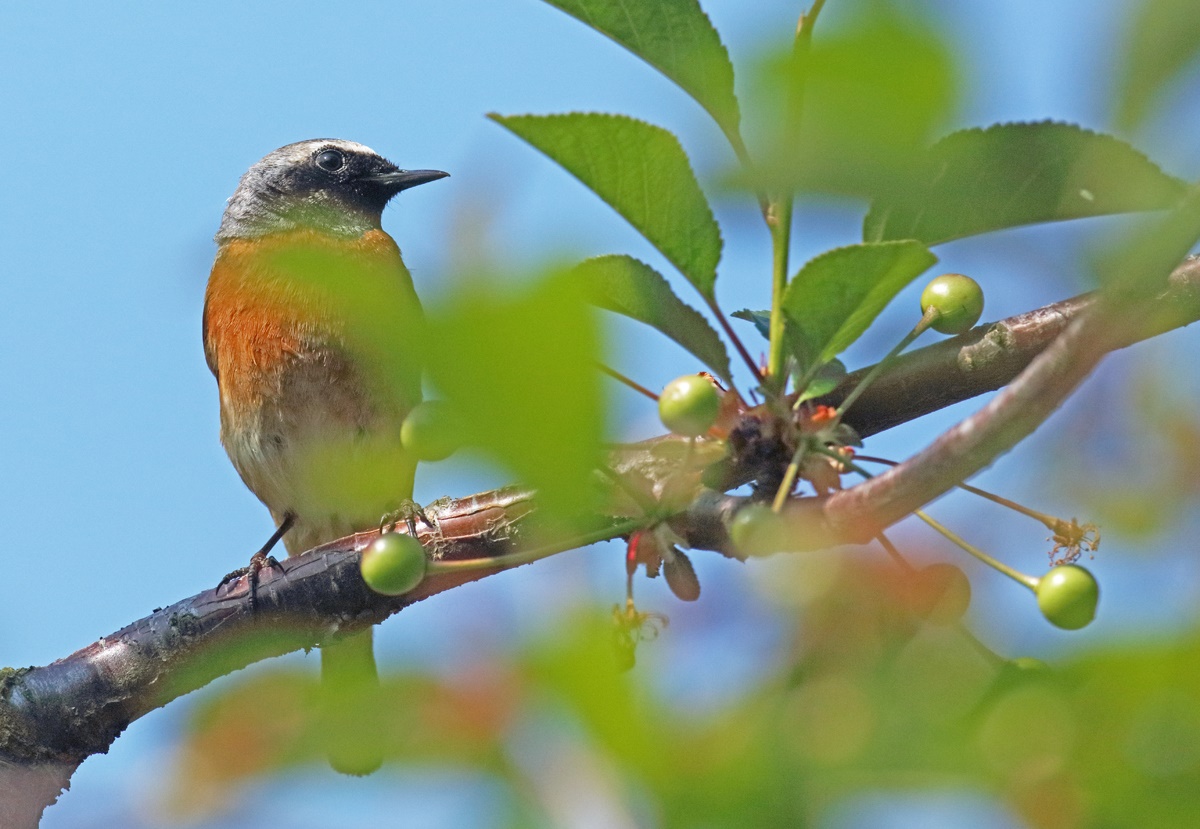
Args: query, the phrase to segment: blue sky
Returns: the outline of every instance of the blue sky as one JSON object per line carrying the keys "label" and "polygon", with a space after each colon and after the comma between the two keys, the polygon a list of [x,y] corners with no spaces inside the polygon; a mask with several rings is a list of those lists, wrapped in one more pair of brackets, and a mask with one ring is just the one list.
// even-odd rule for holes
{"label": "blue sky", "polygon": [[[45,664],[161,606],[211,585],[255,550],[272,528],[267,513],[237,478],[217,440],[217,395],[200,346],[200,308],[222,206],[245,168],[279,144],[332,135],[364,142],[403,166],[447,169],[453,178],[405,194],[384,214],[424,297],[435,296],[482,215],[490,252],[515,263],[624,250],[657,262],[657,254],[574,180],[483,116],[488,112],[614,111],[633,114],[678,131],[702,174],[716,174],[728,160],[718,135],[698,107],[645,65],[575,21],[536,0],[351,1],[342,3],[11,3],[0,31],[0,133],[3,137],[0,214],[6,256],[0,282],[0,518],[6,542],[0,550],[0,664]],[[956,120],[961,126],[1052,117],[1104,128],[1106,81],[1124,2],[937,2],[924,4],[955,39],[972,93]],[[593,585],[607,602],[622,589],[620,569],[575,558],[501,577],[406,612],[383,627],[379,646],[387,659],[447,661],[469,657],[458,636],[498,641],[539,624],[522,611],[551,584]],[[265,786],[248,806],[202,825],[232,828],[287,814],[279,826],[328,826],[340,815],[393,814],[400,803],[417,803],[430,826],[489,826],[489,792],[434,782],[349,781],[318,770]],[[991,320],[1073,294],[1087,285],[1077,254],[1096,231],[1070,225],[945,246],[941,268],[985,275]],[[144,801],[191,700],[183,700],[135,725],[109,755],[89,760],[45,826],[158,825]],[[769,248],[751,205],[727,199],[717,206],[728,243],[719,291],[727,308],[763,304]],[[703,1],[737,61],[788,37],[799,7],[789,0]],[[686,645],[756,601],[752,579],[723,562],[700,562],[706,582],[728,584],[725,597],[671,626],[676,658],[688,665]],[[630,326],[618,326],[613,361],[652,387],[695,367],[683,353]],[[1132,601],[1142,576],[1102,561],[1111,575],[1112,618],[1167,625],[1179,620],[1191,594],[1166,592],[1156,609]],[[859,208],[801,209],[797,260],[856,237]],[[1000,645],[1052,649],[1058,639],[1000,590],[981,589],[982,612],[1005,618]],[[453,460],[418,479],[418,499],[473,492],[503,482],[502,474]],[[1012,492],[1057,498],[1020,462],[1064,438],[1052,423],[985,479]],[[871,451],[898,456],[918,448],[970,406],[882,435]],[[1193,172],[1199,159],[1174,130],[1151,128],[1145,139],[1169,170]],[[912,323],[901,313],[890,316],[850,354],[851,365],[877,357]],[[651,411],[617,392],[623,434],[648,437],[656,429]],[[764,634],[733,678],[771,658],[772,637]],[[1137,358],[1122,354],[1110,371],[1134,371]],[[1194,575],[1185,563],[1171,562],[1166,573]],[[1171,342],[1195,344],[1194,332],[1182,332]]]}

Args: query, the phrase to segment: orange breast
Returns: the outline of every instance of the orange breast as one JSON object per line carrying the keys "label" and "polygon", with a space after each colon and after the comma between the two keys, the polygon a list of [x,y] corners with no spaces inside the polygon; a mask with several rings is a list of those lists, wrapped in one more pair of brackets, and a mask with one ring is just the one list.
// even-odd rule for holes
{"label": "orange breast", "polygon": [[204,313],[204,332],[206,357],[230,405],[252,404],[255,399],[272,391],[263,378],[274,373],[293,355],[322,350],[342,351],[366,373],[370,392],[409,401],[409,407],[419,400],[419,360],[422,323],[419,302],[393,239],[379,229],[352,241],[310,231],[276,234],[256,240],[237,240],[221,246],[209,280]]}
{"label": "orange breast", "polygon": [[318,478],[337,478],[327,467],[348,456],[352,448],[369,443],[375,455],[397,451],[399,425],[407,411],[420,400],[422,311],[394,241],[384,231],[373,231],[351,241],[307,230],[227,243],[220,249],[209,280],[204,315],[205,352],[220,388],[222,441],[245,483],[278,515],[285,511],[299,511],[301,522],[326,521],[328,514],[359,511],[364,517],[408,494],[393,494],[396,487],[411,489],[411,464],[402,463],[402,476],[390,471],[376,496],[354,495],[364,506],[342,501],[337,493],[347,488]]}

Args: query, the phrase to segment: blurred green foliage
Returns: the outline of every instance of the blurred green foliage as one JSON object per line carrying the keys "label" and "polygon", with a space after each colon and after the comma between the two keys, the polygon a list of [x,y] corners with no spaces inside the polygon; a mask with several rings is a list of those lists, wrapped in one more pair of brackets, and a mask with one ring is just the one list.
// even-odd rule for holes
{"label": "blurred green foliage", "polygon": [[1134,4],[1124,49],[1121,71],[1117,81],[1115,121],[1119,127],[1129,130],[1136,129],[1152,114],[1154,109],[1189,68],[1194,68],[1200,53],[1200,17],[1192,0],[1142,0]]}
{"label": "blurred green foliage", "polygon": [[[916,157],[948,126],[959,96],[960,75],[945,37],[911,5],[872,0],[852,3],[853,11],[840,26],[820,26],[809,51],[790,49],[764,61],[764,72],[755,81],[766,101],[772,101],[770,120],[777,126],[763,138],[762,159],[755,168],[737,177],[754,188],[869,197],[889,191],[905,182]],[[778,104],[790,95],[802,101],[802,112],[788,121],[780,117]]]}
{"label": "blurred green foliage", "polygon": [[[771,568],[760,599],[790,632],[779,658],[717,710],[692,711],[659,691],[652,655],[631,672],[618,670],[625,641],[603,608],[588,608],[449,676],[411,669],[391,671],[377,704],[389,711],[382,741],[393,764],[451,765],[503,782],[512,796],[514,825],[555,825],[564,805],[548,792],[587,793],[636,823],[665,827],[817,826],[838,805],[863,792],[972,790],[993,796],[1031,827],[1191,827],[1200,811],[1200,631],[1190,628],[1157,642],[1094,643],[1049,665],[999,657],[957,626],[928,624],[929,590],[907,570],[837,550],[748,565]],[[748,100],[773,102],[749,165],[728,54],[696,0],[550,0],[662,71],[711,114],[743,165],[733,177],[753,190],[768,217],[795,193],[870,198],[863,243],[826,252],[786,278],[772,311],[738,313],[770,337],[772,314],[786,313],[788,346],[804,368],[830,367],[805,394],[824,389],[845,371],[835,357],[859,337],[894,295],[937,261],[927,246],[1005,227],[1171,207],[1103,257],[1102,271],[1129,296],[1154,292],[1200,233],[1200,198],[1136,150],[1112,137],[1052,121],[963,130],[933,144],[955,113],[963,74],[943,33],[904,3],[866,0],[829,31],[760,62],[768,68]],[[513,287],[490,273],[473,273],[430,318],[425,352],[432,385],[463,415],[465,438],[541,493],[545,508],[563,518],[590,508],[606,409],[594,363],[602,357],[600,330],[588,302],[659,329],[723,378],[730,375],[728,352],[711,325],[675,295],[660,273],[628,256],[611,254]],[[569,171],[649,239],[715,309],[722,234],[679,139],[660,127],[616,114],[492,116]],[[257,672],[201,707],[179,756],[172,808],[190,814],[218,808],[248,779],[322,759],[314,678],[291,671]],[[1135,127],[1200,48],[1197,18],[1187,0],[1143,0],[1131,26],[1128,63],[1114,95],[1121,124]],[[1200,426],[1193,412],[1176,409],[1145,419],[1146,431],[1170,436],[1149,458],[1159,473],[1141,518],[1151,530],[1193,501]],[[725,656],[712,639],[699,646],[718,671]],[[395,333],[372,322],[371,349]],[[1116,509],[1139,495],[1122,491]],[[784,115],[787,99],[804,106]]]}
{"label": "blurred green foliage", "polygon": [[499,278],[499,274],[475,273],[445,306],[429,310],[430,345],[427,370],[434,386],[459,415],[464,445],[478,447],[512,473],[517,481],[540,490],[540,506],[549,514],[564,519],[586,514],[598,494],[591,477],[600,459],[600,447],[607,412],[599,374],[594,367],[602,352],[600,328],[595,314],[570,269],[553,269],[529,285]]}
{"label": "blurred green foliage", "polygon": [[[634,672],[619,671],[604,610],[589,609],[492,659],[479,659],[450,678],[407,669],[384,675],[385,752],[392,762],[470,770],[505,782],[527,825],[550,825],[550,805],[537,794],[549,783],[595,791],[596,781],[565,779],[548,756],[567,747],[616,780],[612,810],[633,814],[645,807],[658,827],[789,827],[815,825],[843,798],[862,791],[971,789],[991,793],[1031,826],[1191,826],[1200,804],[1200,632],[1191,631],[1159,644],[1109,645],[1080,652],[1055,666],[999,661],[950,628],[924,624],[917,617],[924,596],[918,579],[884,562],[868,564],[834,553],[794,559],[794,566],[776,568],[769,591],[791,618],[794,631],[775,667],[713,713],[683,709],[655,689],[653,655]],[[178,810],[212,812],[237,794],[239,782],[322,758],[315,716],[315,679],[292,671],[272,671],[246,678],[233,690],[201,707],[179,756],[171,801]],[[531,764],[521,753],[531,743],[544,747],[546,762]]]}

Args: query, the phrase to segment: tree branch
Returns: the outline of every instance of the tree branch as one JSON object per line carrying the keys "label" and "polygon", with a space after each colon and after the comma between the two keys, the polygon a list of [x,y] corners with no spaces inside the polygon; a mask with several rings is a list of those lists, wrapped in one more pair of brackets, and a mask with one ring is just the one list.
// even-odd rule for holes
{"label": "tree branch", "polygon": [[[131,721],[227,673],[266,658],[317,645],[343,633],[374,624],[415,602],[503,570],[505,565],[463,573],[432,573],[414,592],[402,597],[384,597],[365,588],[358,571],[358,555],[379,533],[359,533],[283,561],[278,569],[263,570],[254,597],[245,578],[198,594],[157,611],[63,659],[43,667],[0,671],[0,810],[13,764],[70,770],[90,754],[103,752]],[[1001,394],[908,461],[870,481],[826,498],[796,498],[787,511],[808,547],[866,540],[983,467],[1034,429],[1058,405],[1108,351],[1200,319],[1200,259],[1191,258],[1173,273],[1169,289],[1152,303],[1152,319],[1136,330],[1110,324],[1113,312],[1094,313],[1094,297],[1074,298],[985,327],[905,356],[859,399],[846,418],[866,436],[1014,381]],[[508,488],[461,499],[440,501],[427,509],[438,528],[422,527],[418,535],[436,559],[495,559],[529,544],[535,534],[536,500],[532,491]],[[669,522],[691,547],[734,555],[726,531],[728,517],[745,499],[710,491]],[[663,446],[679,439],[668,436],[614,450],[612,468],[661,482],[673,464]],[[590,529],[619,527],[620,516],[594,516]],[[824,401],[835,405],[849,390],[859,371]]]}

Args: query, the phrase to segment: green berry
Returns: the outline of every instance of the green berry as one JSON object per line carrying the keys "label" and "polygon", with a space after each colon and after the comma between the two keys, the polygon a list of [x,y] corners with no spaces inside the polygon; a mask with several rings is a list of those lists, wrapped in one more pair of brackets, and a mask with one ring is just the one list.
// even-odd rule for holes
{"label": "green berry", "polygon": [[984,301],[983,292],[977,282],[964,274],[942,274],[930,281],[921,295],[921,313],[927,313],[930,308],[936,308],[939,314],[931,326],[936,331],[946,334],[960,334],[968,330],[977,323],[983,311]]}
{"label": "green berry", "polygon": [[448,457],[458,448],[460,431],[457,415],[450,405],[441,401],[427,401],[419,404],[410,411],[401,427],[400,435],[403,448],[420,461],[437,461]]}
{"label": "green berry", "polygon": [[397,533],[384,533],[369,546],[362,556],[360,564],[363,579],[372,590],[385,595],[396,596],[409,592],[421,583],[426,573],[427,561],[424,549],[418,540],[408,535]]}
{"label": "green berry", "polygon": [[715,423],[720,407],[720,397],[712,382],[700,375],[685,375],[672,381],[665,386],[659,398],[659,412],[662,423],[672,432],[682,436],[693,437],[705,434]]}
{"label": "green berry", "polygon": [[780,551],[784,534],[783,519],[769,507],[763,504],[750,504],[741,508],[732,519],[729,529],[730,536],[736,548],[747,555],[763,555]]}
{"label": "green berry", "polygon": [[1054,567],[1039,580],[1035,591],[1039,607],[1045,618],[1058,627],[1069,630],[1081,629],[1094,619],[1099,596],[1099,587],[1091,573],[1083,567],[1068,564]]}
{"label": "green berry", "polygon": [[959,567],[945,563],[936,563],[922,568],[915,576],[914,610],[932,624],[943,625],[953,624],[961,619],[969,606],[971,597],[970,581]]}

